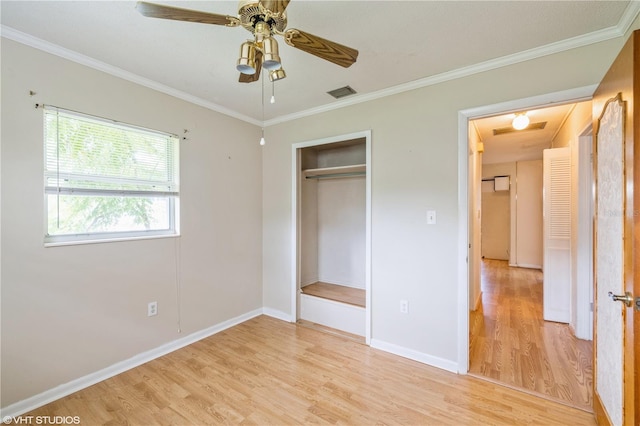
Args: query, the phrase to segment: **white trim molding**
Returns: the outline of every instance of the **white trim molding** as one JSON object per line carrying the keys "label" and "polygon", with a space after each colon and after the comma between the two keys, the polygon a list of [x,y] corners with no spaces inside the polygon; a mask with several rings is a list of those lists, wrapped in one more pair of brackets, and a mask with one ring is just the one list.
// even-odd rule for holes
{"label": "white trim molding", "polygon": [[425,364],[451,372],[456,373],[458,372],[458,365],[456,362],[431,355],[390,343],[376,339],[371,339],[371,347],[377,349],[390,353]]}
{"label": "white trim molding", "polygon": [[468,203],[468,151],[469,147],[468,134],[468,123],[472,120],[494,115],[503,114],[515,111],[532,109],[582,101],[591,100],[598,85],[590,85],[546,94],[463,110],[458,112],[458,255],[458,360],[457,365],[459,374],[467,374],[469,366],[469,305],[468,226],[469,220]]}
{"label": "white trim molding", "polygon": [[106,73],[174,97],[185,101],[258,126],[263,126],[262,122],[227,108],[206,100],[133,73],[63,47],[4,25],[0,25],[1,36],[17,42],[43,51],[68,60]]}
{"label": "white trim molding", "polygon": [[262,310],[263,315],[264,315],[280,320],[287,322],[295,322],[295,319],[293,319],[292,315],[276,309],[265,307],[263,307]]}
{"label": "white trim molding", "polygon": [[370,93],[352,96],[347,99],[275,118],[264,122],[265,127],[361,103],[457,79],[550,55],[624,36],[640,12],[640,1],[631,1],[618,25],[583,35],[501,57],[423,78]]}
{"label": "white trim molding", "polygon": [[372,164],[371,159],[372,129],[365,130],[341,135],[336,135],[318,139],[299,142],[292,145],[291,157],[292,161],[291,166],[291,227],[291,307],[292,317],[294,321],[299,318],[298,299],[299,265],[299,243],[298,239],[299,229],[299,208],[298,204],[300,149],[308,147],[362,138],[366,140],[366,165],[367,169],[366,176],[366,222],[365,285],[366,294],[365,323],[365,343],[370,345],[372,318],[371,308],[372,278],[372,252],[371,248],[372,242],[372,206],[371,202],[372,192]]}
{"label": "white trim molding", "polygon": [[258,126],[265,127],[353,105],[452,80],[554,54],[624,36],[640,12],[640,1],[635,0],[630,2],[617,25],[546,45],[482,62],[373,92],[354,96],[338,101],[264,121],[258,120],[209,101],[173,88],[73,51],[0,24],[1,36],[15,41],[127,80],[217,112],[227,115]]}
{"label": "white trim molding", "polygon": [[15,417],[30,411],[117,375],[196,342],[263,314],[264,309],[260,308],[222,322],[184,337],[165,344],[84,376],[53,388],[36,395],[10,405],[1,409],[0,418]]}

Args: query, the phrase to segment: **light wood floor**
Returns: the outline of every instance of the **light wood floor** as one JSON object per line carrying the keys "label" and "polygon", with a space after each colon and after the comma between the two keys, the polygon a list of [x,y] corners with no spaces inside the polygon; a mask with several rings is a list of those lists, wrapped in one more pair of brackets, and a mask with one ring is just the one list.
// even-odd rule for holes
{"label": "light wood floor", "polygon": [[366,293],[364,289],[360,289],[321,282],[317,282],[303,287],[301,289],[303,293],[323,298],[345,303],[361,307],[366,307],[365,296]]}
{"label": "light wood floor", "polygon": [[482,271],[482,306],[475,312],[471,312],[470,337],[470,373],[534,392],[584,410],[592,411],[592,342],[575,338],[567,324],[549,322],[542,320],[542,272],[538,270],[509,267],[507,261],[493,260],[483,260]]}
{"label": "light wood floor", "polygon": [[310,328],[327,333],[336,335],[337,336],[357,342],[361,344],[366,344],[366,337],[362,336],[346,332],[347,331],[340,330],[326,326],[302,319],[298,319],[296,323],[297,325]]}
{"label": "light wood floor", "polygon": [[392,424],[397,425],[477,425],[554,424],[595,425],[591,414],[468,376],[461,376],[380,351],[337,336],[267,317],[260,316],[43,407],[26,415],[80,416],[82,424],[183,425],[221,423],[255,425],[341,424],[354,425]]}

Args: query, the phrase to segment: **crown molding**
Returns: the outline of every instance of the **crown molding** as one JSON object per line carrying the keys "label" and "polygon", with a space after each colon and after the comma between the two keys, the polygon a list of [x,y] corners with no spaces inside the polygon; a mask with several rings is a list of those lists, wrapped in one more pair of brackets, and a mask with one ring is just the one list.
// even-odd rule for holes
{"label": "crown molding", "polygon": [[620,36],[622,36],[630,30],[633,23],[640,13],[640,0],[631,0],[629,4],[619,22],[617,26],[620,32]]}
{"label": "crown molding", "polygon": [[585,46],[605,41],[623,36],[640,12],[640,1],[633,1],[627,9],[621,23],[624,19],[623,24],[550,44],[468,66],[405,83],[370,93],[355,96],[318,107],[279,117],[264,122],[265,127],[357,104],[374,100],[441,83],[504,67]]}
{"label": "crown molding", "polygon": [[254,119],[245,115],[203,99],[125,70],[108,64],[74,51],[14,29],[4,25],[0,25],[0,34],[3,37],[83,65],[106,73],[174,97],[185,101],[217,112],[249,123],[258,126],[262,126],[262,121]]}
{"label": "crown molding", "polygon": [[631,0],[617,25],[587,34],[579,36],[465,67],[416,80],[374,92],[355,96],[313,108],[262,121],[250,117],[201,98],[181,91],[73,51],[6,26],[0,25],[1,36],[12,40],[135,83],[217,112],[257,126],[266,127],[330,111],[453,80],[558,53],[624,36],[640,13],[640,0]]}

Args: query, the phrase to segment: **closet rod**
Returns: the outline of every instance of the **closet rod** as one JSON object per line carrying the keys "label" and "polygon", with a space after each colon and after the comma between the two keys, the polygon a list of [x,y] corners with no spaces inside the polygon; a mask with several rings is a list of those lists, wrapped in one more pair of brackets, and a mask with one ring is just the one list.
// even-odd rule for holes
{"label": "closet rod", "polygon": [[351,177],[362,176],[366,175],[366,172],[350,172],[348,173],[338,173],[319,175],[312,175],[304,177],[307,179],[317,179],[334,178]]}

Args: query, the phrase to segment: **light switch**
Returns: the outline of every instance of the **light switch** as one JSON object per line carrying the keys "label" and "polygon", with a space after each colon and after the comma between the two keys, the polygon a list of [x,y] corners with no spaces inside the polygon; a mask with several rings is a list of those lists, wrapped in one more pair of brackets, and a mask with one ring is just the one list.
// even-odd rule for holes
{"label": "light switch", "polygon": [[427,213],[427,224],[436,224],[436,211],[434,210],[428,210]]}

